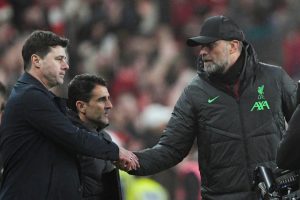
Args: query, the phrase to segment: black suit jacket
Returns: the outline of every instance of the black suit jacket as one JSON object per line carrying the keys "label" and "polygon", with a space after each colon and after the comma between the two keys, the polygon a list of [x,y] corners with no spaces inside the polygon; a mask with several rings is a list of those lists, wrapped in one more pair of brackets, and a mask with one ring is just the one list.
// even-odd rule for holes
{"label": "black suit jacket", "polygon": [[118,149],[117,145],[110,141],[98,138],[85,130],[75,127],[67,118],[63,112],[64,106],[59,98],[50,93],[41,83],[29,74],[25,72],[14,87],[8,100],[0,130],[0,146],[4,164],[4,170],[3,179],[0,191],[0,199],[11,200],[11,199],[34,200],[66,200],[68,199],[77,200],[81,199],[81,192],[79,178],[78,165],[76,159],[76,154],[81,154],[104,159],[113,160],[118,160]]}

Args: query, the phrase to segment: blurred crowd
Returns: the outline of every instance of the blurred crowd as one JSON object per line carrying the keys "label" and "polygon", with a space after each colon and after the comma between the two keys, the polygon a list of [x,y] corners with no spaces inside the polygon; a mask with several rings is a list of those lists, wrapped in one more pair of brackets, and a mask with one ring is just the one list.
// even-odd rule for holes
{"label": "blurred crowd", "polygon": [[[64,85],[53,91],[60,96],[66,97],[66,85],[76,74],[87,73],[100,74],[107,80],[114,108],[111,113],[111,124],[108,129],[119,144],[130,150],[137,150],[150,147],[156,143],[170,116],[173,107],[184,86],[196,75],[197,65],[197,48],[188,48],[185,44],[186,38],[198,35],[203,18],[213,15],[225,15],[234,19],[244,30],[247,39],[255,48],[261,61],[283,66],[292,78],[298,80],[300,76],[300,15],[299,11],[300,1],[295,0],[151,0],[0,0],[0,82],[5,86],[8,93],[17,79],[23,72],[23,65],[21,55],[21,48],[25,39],[32,31],[37,29],[50,30],[70,39],[69,57],[70,69]],[[175,199],[176,193],[180,198],[183,189],[179,189],[183,166],[187,163],[193,162],[196,156],[192,149],[191,155],[187,160],[175,168],[151,177],[165,188],[171,199]],[[194,181],[199,181],[198,176]]]}

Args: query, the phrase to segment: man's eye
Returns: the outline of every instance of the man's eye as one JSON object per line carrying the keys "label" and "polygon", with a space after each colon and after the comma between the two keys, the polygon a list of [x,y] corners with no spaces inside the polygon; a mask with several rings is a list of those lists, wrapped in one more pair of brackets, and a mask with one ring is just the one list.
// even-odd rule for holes
{"label": "man's eye", "polygon": [[55,59],[59,61],[63,61],[67,63],[68,63],[68,60],[66,58],[62,57],[58,57]]}

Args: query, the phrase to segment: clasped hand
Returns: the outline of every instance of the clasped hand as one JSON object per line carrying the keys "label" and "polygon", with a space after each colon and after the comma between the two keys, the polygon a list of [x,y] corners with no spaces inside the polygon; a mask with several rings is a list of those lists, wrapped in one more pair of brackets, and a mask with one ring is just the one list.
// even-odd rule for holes
{"label": "clasped hand", "polygon": [[138,157],[133,153],[132,152],[125,149],[121,147],[119,147],[119,160],[113,163],[120,169],[126,171],[135,170],[140,167],[138,160]]}

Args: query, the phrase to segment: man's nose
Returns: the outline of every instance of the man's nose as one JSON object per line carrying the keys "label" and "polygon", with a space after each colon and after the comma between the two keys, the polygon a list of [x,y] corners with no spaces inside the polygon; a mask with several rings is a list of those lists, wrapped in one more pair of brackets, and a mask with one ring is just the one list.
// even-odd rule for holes
{"label": "man's nose", "polygon": [[106,108],[107,108],[111,109],[113,106],[110,100],[109,99],[106,103]]}
{"label": "man's nose", "polygon": [[69,65],[68,62],[64,61],[62,67],[64,68],[62,69],[68,70],[69,69]]}
{"label": "man's nose", "polygon": [[199,56],[203,57],[204,56],[208,54],[209,50],[209,48],[205,46],[201,47],[201,48],[199,52]]}

